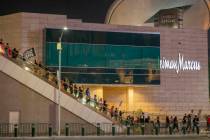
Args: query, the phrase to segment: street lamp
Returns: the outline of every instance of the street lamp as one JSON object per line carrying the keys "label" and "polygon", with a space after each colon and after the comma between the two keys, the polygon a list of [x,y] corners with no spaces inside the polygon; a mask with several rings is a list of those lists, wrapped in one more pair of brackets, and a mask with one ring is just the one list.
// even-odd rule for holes
{"label": "street lamp", "polygon": [[59,38],[59,42],[57,44],[57,49],[59,53],[59,70],[57,72],[58,85],[59,89],[58,96],[58,136],[60,136],[61,122],[61,116],[60,118],[61,114],[60,100],[61,96],[61,58],[62,44],[62,39],[64,31],[68,30],[68,28],[66,27],[64,27],[61,34]]}

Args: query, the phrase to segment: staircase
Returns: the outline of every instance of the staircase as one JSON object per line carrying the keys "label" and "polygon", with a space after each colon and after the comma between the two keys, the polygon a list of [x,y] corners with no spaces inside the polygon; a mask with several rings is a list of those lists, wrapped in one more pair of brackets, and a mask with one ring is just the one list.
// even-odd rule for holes
{"label": "staircase", "polygon": [[[46,71],[38,66],[31,63],[24,61],[21,57],[15,58],[17,59],[11,58],[9,58],[2,55],[0,55],[0,71],[1,71],[19,82],[32,89],[42,96],[48,99],[57,104],[58,104],[58,91],[57,86],[54,81],[49,79],[51,78],[46,78]],[[109,124],[116,123],[110,117],[103,113],[88,105],[83,104],[79,102],[76,98],[68,94],[64,91],[62,91],[61,94],[60,103],[61,107],[62,107],[68,111],[69,111],[76,115],[82,119],[94,125],[98,123],[104,123]],[[120,124],[116,127],[121,128]],[[110,130],[105,130],[108,131],[112,131]],[[53,77],[52,74],[51,77]]]}

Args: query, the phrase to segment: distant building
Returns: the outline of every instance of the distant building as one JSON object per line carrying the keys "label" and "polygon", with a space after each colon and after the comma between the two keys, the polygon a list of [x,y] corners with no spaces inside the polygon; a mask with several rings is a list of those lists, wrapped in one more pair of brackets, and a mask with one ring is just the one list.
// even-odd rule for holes
{"label": "distant building", "polygon": [[[171,26],[177,28],[179,27],[175,24],[166,24],[166,22],[173,22],[177,21],[181,22],[181,27],[186,28],[197,28],[208,29],[210,22],[209,24],[210,19],[209,14],[210,1],[208,0],[116,0],[112,5],[109,10],[106,19],[106,23],[111,24],[129,25],[144,26],[157,26],[161,21],[161,25],[164,26],[173,25]],[[181,9],[181,14],[179,10],[177,14],[176,15],[176,10],[174,9]],[[160,15],[165,15],[165,17],[164,17]],[[162,23],[165,22],[164,24]]]}

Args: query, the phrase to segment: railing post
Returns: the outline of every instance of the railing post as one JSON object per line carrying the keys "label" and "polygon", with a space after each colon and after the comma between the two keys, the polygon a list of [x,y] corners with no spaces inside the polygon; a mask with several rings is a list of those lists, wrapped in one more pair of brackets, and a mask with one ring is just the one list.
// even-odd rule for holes
{"label": "railing post", "polygon": [[67,122],[65,125],[66,129],[65,127],[65,132],[66,136],[69,136],[69,124]]}
{"label": "railing post", "polygon": [[199,136],[200,130],[200,129],[198,125],[196,125],[196,131]]}
{"label": "railing post", "polygon": [[182,128],[184,136],[186,133],[186,127],[184,123],[183,125],[183,128]]}
{"label": "railing post", "polygon": [[52,134],[52,126],[53,125],[49,124],[48,129],[48,134],[51,138]]}
{"label": "railing post", "polygon": [[97,136],[100,136],[100,123],[97,123]]}
{"label": "railing post", "polygon": [[169,134],[172,135],[172,124],[170,124],[169,127]]}
{"label": "railing post", "polygon": [[141,123],[140,125],[141,127],[141,131],[142,133],[140,134],[144,135],[145,123]]}
{"label": "railing post", "polygon": [[16,123],[14,126],[14,137],[17,137],[18,135],[18,125]]}
{"label": "railing post", "polygon": [[130,125],[127,125],[127,135],[130,135]]}
{"label": "railing post", "polygon": [[159,128],[158,124],[155,124],[155,135],[158,135],[159,133]]}
{"label": "railing post", "polygon": [[115,129],[116,129],[114,124],[112,124],[112,136],[115,136]]}
{"label": "railing post", "polygon": [[32,133],[32,137],[36,136],[35,135],[35,124],[32,124],[32,131],[31,129]]}
{"label": "railing post", "polygon": [[82,126],[81,131],[82,136],[85,136],[85,130],[84,126]]}

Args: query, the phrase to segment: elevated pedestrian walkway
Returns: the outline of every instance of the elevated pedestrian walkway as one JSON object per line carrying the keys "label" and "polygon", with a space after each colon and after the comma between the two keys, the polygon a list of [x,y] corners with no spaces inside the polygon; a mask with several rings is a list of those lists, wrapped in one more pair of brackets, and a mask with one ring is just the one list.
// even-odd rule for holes
{"label": "elevated pedestrian walkway", "polygon": [[[5,74],[31,89],[35,91],[38,94],[44,97],[57,104],[58,104],[58,96],[59,92],[57,88],[57,86],[50,77],[51,74],[46,71],[38,66],[31,63],[25,61],[20,57],[16,58],[16,59],[12,58],[8,58],[4,56],[0,55],[0,71]],[[84,120],[96,126],[97,123],[104,123],[111,124],[115,122],[108,116],[87,105],[83,104],[80,102],[74,97],[64,92],[66,91],[62,91],[60,101],[61,107],[70,112],[74,114]],[[106,131],[112,131],[107,129],[106,129]],[[103,127],[100,129],[105,130]],[[48,78],[46,78],[46,74],[47,76]]]}

